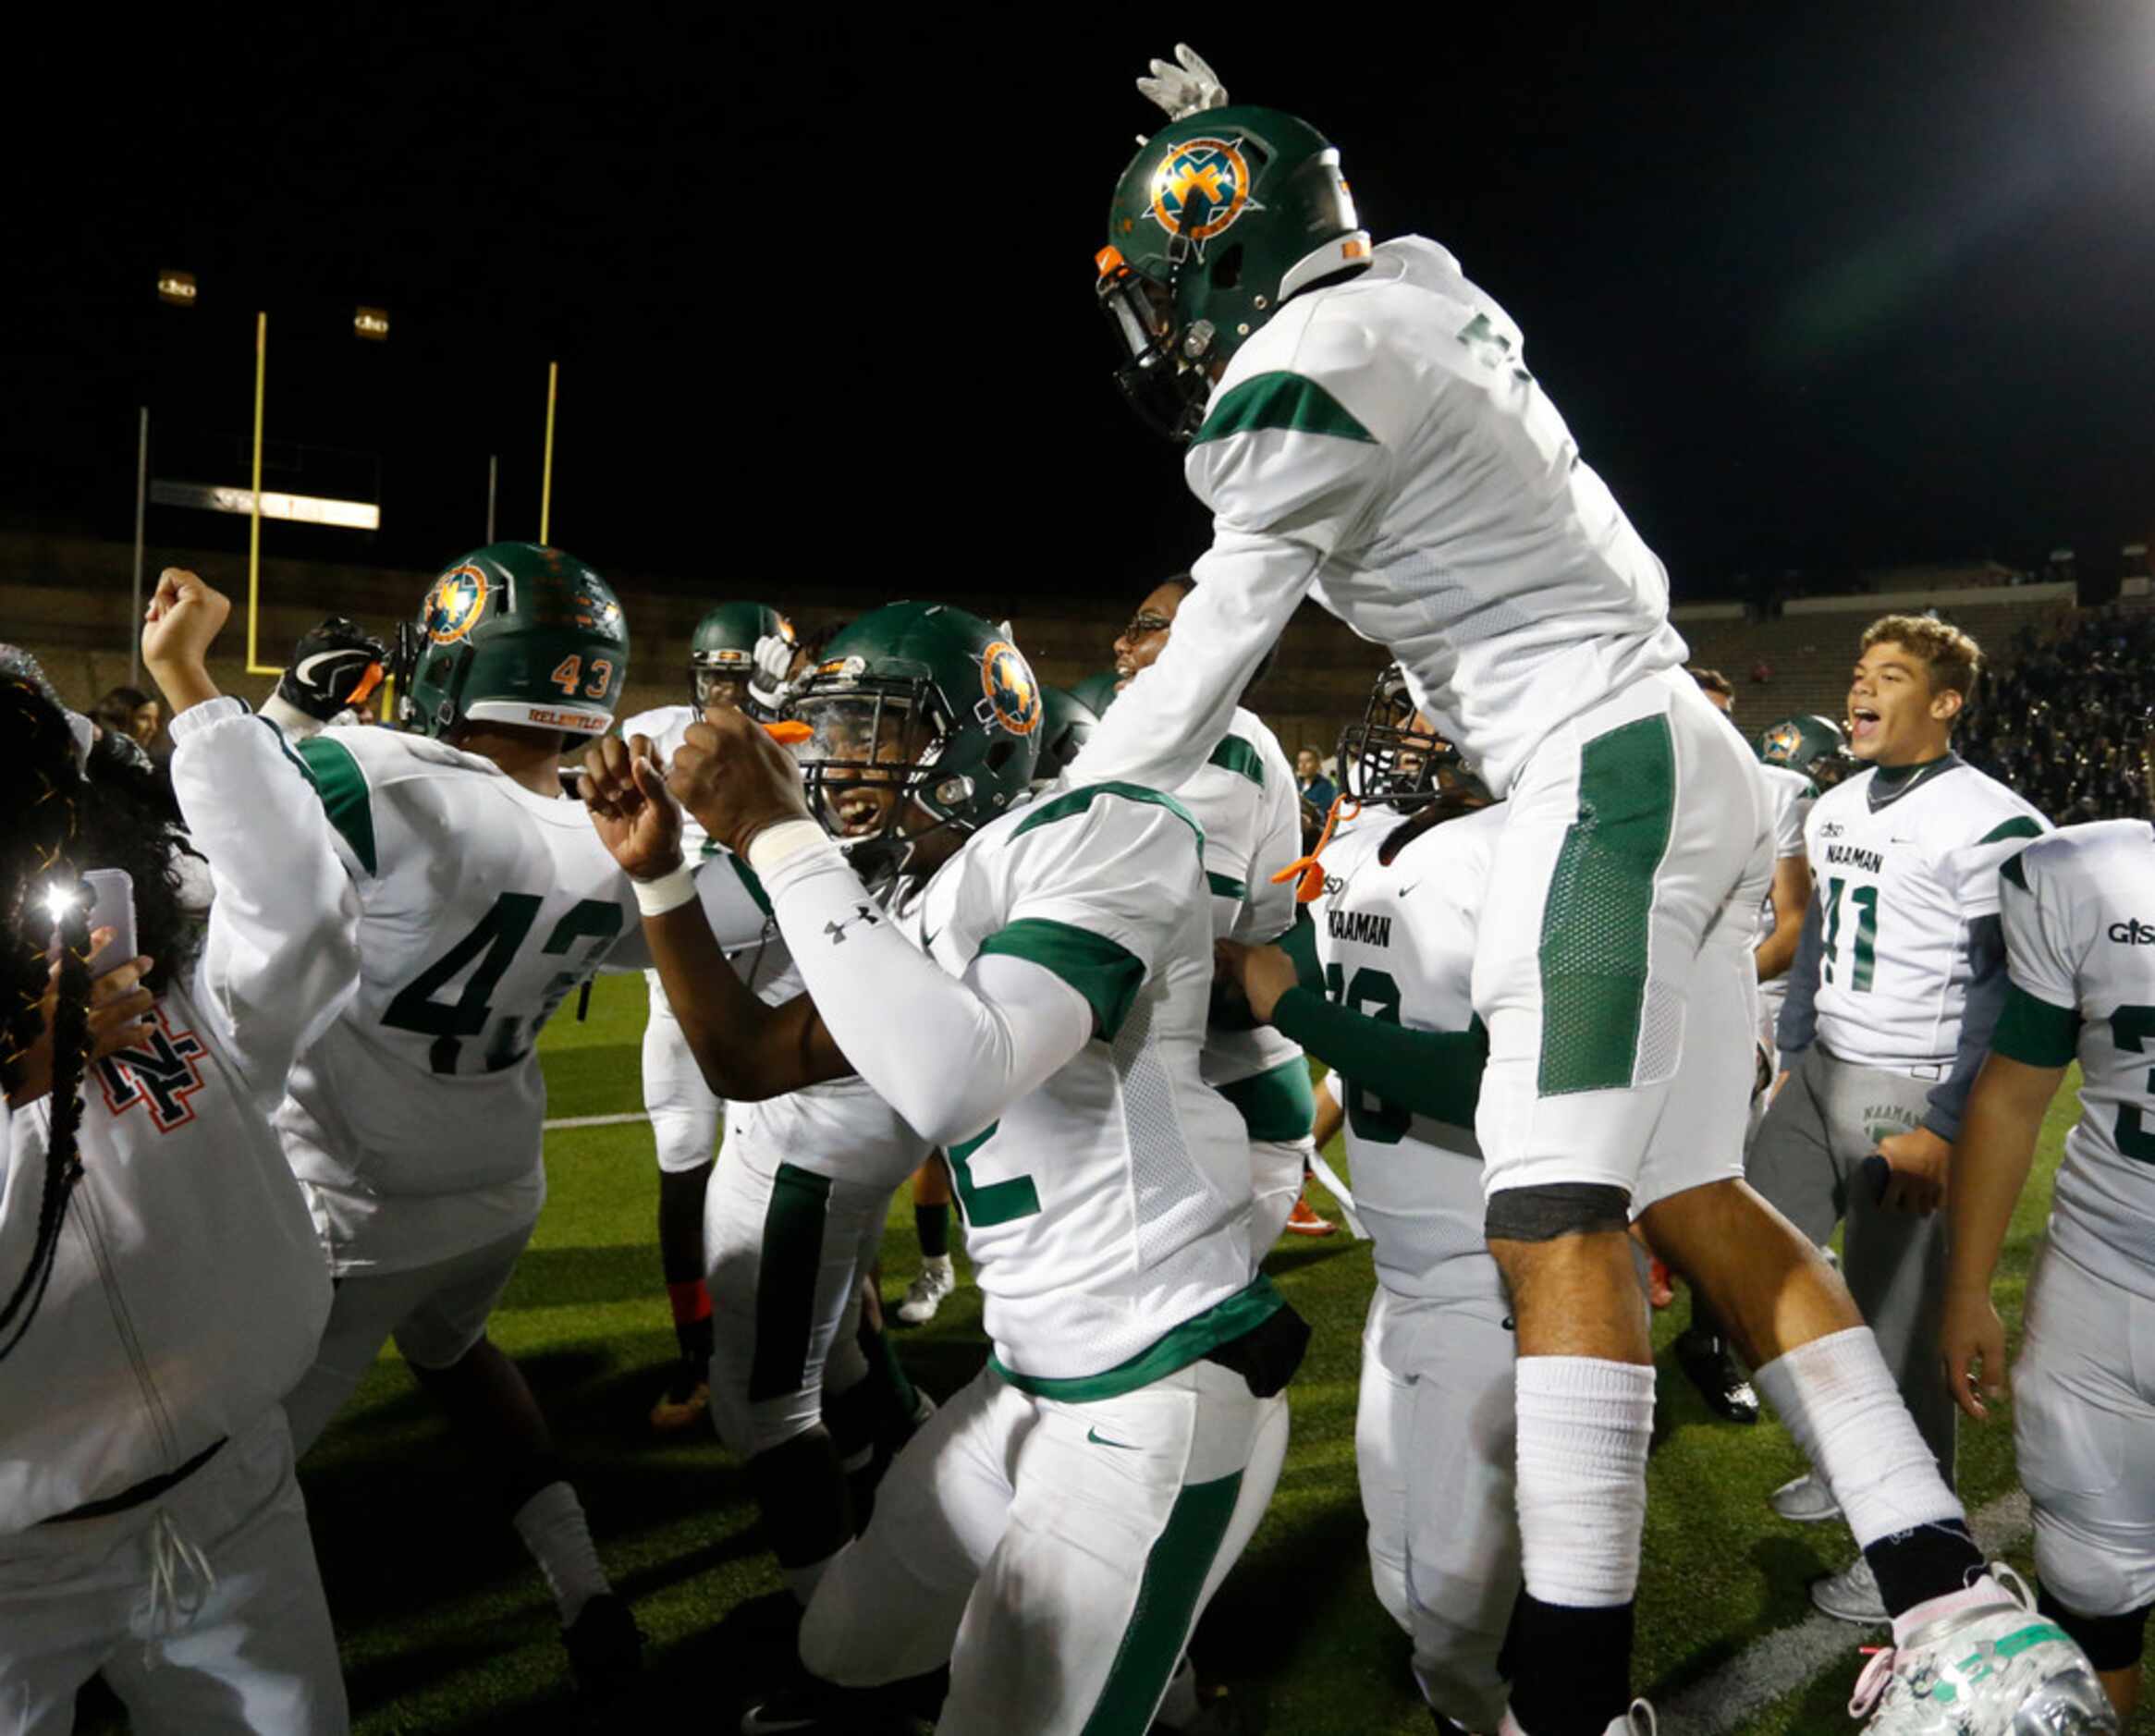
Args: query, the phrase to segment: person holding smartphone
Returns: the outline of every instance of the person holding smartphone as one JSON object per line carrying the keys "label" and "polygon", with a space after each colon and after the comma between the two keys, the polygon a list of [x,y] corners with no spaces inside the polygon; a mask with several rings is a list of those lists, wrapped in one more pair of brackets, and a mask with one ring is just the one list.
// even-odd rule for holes
{"label": "person holding smartphone", "polygon": [[[173,776],[187,831],[162,817],[140,765],[104,751],[25,662],[0,660],[0,1074],[7,1102],[0,1125],[0,1700],[16,1732],[66,1731],[83,1682],[102,1674],[141,1729],[317,1736],[348,1729],[347,1700],[280,1400],[311,1363],[330,1302],[329,1274],[303,1199],[269,1122],[298,1044],[336,1012],[359,978],[355,912],[319,801],[278,733],[214,687],[203,661],[230,605],[192,573],[162,575],[143,634],[144,658],[173,710]],[[178,863],[190,849],[205,859],[217,890],[204,926],[184,909]]]}

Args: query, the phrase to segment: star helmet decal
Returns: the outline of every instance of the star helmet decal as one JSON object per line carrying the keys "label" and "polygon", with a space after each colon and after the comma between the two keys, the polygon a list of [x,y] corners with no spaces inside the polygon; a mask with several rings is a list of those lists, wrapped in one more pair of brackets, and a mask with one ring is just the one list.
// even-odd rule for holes
{"label": "star helmet decal", "polygon": [[441,575],[431,589],[421,611],[421,626],[434,644],[450,644],[465,637],[483,617],[489,590],[487,576],[478,565],[467,563]]}
{"label": "star helmet decal", "polygon": [[1801,730],[1792,722],[1785,722],[1768,732],[1763,744],[1762,758],[1768,763],[1785,765],[1790,764],[1802,741]]}
{"label": "star helmet decal", "polygon": [[1253,173],[1241,141],[1206,136],[1183,141],[1169,148],[1155,170],[1151,184],[1151,215],[1169,236],[1186,243],[1201,260],[1206,243],[1228,229],[1246,212],[1265,209],[1252,195]]}
{"label": "star helmet decal", "polygon": [[983,655],[982,679],[986,703],[998,721],[1012,733],[1022,736],[1035,732],[1043,716],[1043,700],[1039,685],[1023,656],[1010,643],[998,640],[989,644]]}

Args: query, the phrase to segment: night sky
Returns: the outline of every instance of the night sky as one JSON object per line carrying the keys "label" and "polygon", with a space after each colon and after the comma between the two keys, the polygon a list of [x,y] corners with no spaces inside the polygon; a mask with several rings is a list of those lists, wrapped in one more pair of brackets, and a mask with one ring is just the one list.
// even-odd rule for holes
{"label": "night sky", "polygon": [[[839,22],[811,6],[761,13],[602,7],[175,13],[153,37],[92,17],[84,35],[15,39],[0,524],[129,533],[136,403],[152,404],[158,473],[244,483],[254,310],[271,312],[270,484],[325,493],[380,475],[379,535],[270,527],[279,549],[426,568],[481,540],[488,453],[502,455],[501,532],[535,534],[546,361],[562,361],[554,536],[602,569],[780,594],[790,575],[880,596],[1002,585],[1015,597],[1135,581],[1188,562],[1206,537],[1174,455],[1118,401],[1090,279],[1108,194],[1151,111],[1130,80],[1181,31],[1214,62],[1235,98],[1293,109],[1334,138],[1369,228],[1439,238],[1525,328],[1528,361],[1686,595],[1726,592],[1736,571],[1990,556],[2027,566],[2063,541],[2097,567],[2155,524],[2155,6],[2128,0],[1694,8],[1641,4],[1596,9],[1319,7],[1185,12],[1052,7]],[[239,544],[240,523],[160,508],[153,538]],[[154,274],[177,266],[202,282],[195,309],[160,306]],[[391,311],[386,346],[351,336],[359,302]]]}

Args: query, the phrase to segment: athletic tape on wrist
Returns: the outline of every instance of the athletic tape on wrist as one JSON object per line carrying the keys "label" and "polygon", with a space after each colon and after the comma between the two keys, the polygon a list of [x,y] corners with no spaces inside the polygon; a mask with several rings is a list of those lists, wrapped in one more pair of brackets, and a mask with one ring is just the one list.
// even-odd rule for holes
{"label": "athletic tape on wrist", "polygon": [[769,875],[804,850],[827,842],[827,837],[821,825],[813,820],[798,819],[766,826],[751,839],[746,852],[750,867],[760,876]]}
{"label": "athletic tape on wrist", "polygon": [[664,875],[650,881],[633,881],[632,885],[641,914],[646,918],[661,916],[692,901],[698,897],[693,876],[683,863]]}

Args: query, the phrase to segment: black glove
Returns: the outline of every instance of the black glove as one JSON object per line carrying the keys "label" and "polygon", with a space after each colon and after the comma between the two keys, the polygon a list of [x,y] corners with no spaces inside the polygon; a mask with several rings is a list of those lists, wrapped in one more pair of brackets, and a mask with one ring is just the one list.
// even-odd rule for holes
{"label": "black glove", "polygon": [[280,700],[318,721],[325,722],[344,709],[363,703],[382,681],[386,651],[383,643],[347,618],[332,616],[300,640],[275,692]]}

